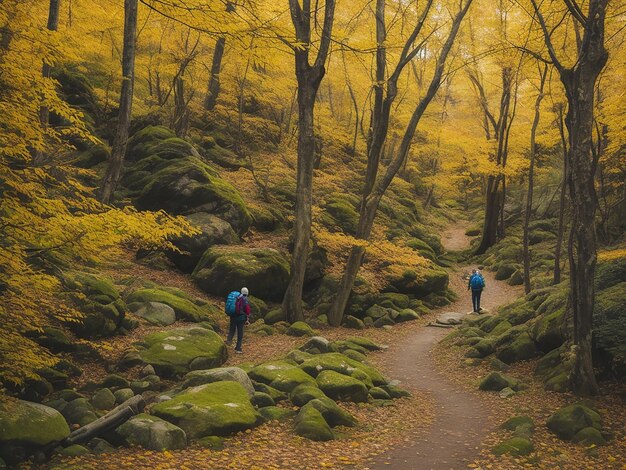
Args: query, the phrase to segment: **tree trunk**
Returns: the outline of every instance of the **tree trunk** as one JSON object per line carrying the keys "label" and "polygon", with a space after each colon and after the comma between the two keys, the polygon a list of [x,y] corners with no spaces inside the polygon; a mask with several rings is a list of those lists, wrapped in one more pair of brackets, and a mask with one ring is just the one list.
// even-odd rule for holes
{"label": "tree trunk", "polygon": [[[386,94],[383,99],[382,87],[375,87],[375,104],[372,117],[371,138],[368,144],[368,165],[363,192],[356,238],[365,241],[369,240],[380,201],[391,183],[407,158],[418,123],[438,90],[448,54],[452,47],[461,23],[473,0],[467,0],[455,17],[449,34],[437,60],[436,66],[428,88],[424,96],[419,100],[407,125],[398,151],[393,153],[390,163],[383,176],[378,176],[380,155],[387,136],[391,107],[397,93],[396,83],[402,69],[410,60],[411,56],[408,52],[426,20],[432,2],[428,2],[419,21],[405,45],[398,65],[387,81]],[[346,306],[366,249],[364,244],[357,244],[352,247],[339,287],[328,314],[330,325],[337,326],[341,324]],[[378,84],[383,84],[386,65],[384,7],[384,0],[377,0],[376,16],[377,34],[377,79],[382,76],[382,80],[376,80]]]}
{"label": "tree trunk", "polygon": [[524,219],[523,232],[523,250],[524,272],[524,279],[525,293],[528,294],[531,290],[530,267],[529,238],[529,224],[532,212],[534,183],[534,170],[536,154],[536,133],[540,118],[540,106],[543,99],[543,93],[547,72],[547,65],[545,65],[541,74],[541,78],[539,92],[535,102],[535,110],[534,117],[531,129],[530,140],[530,163],[528,181],[528,186]]}
{"label": "tree trunk", "polygon": [[184,137],[187,132],[189,120],[189,112],[186,100],[185,101],[184,82],[182,75],[175,78],[173,86],[174,86],[174,102],[175,104],[173,120],[173,129],[177,137]]}
{"label": "tree trunk", "polygon": [[310,71],[302,76],[298,76],[298,106],[297,189],[294,228],[294,247],[291,260],[290,279],[283,301],[282,307],[289,322],[299,321],[303,319],[302,304],[302,292],[311,237],[311,217],[313,172],[315,160],[314,119],[314,108],[315,98],[322,76],[314,80]]}
{"label": "tree trunk", "polygon": [[[335,0],[325,0],[324,20],[317,54],[313,65],[309,64],[310,47],[294,48],[295,70],[298,87],[297,92],[298,108],[297,185],[294,230],[294,246],[290,266],[290,278],[281,308],[285,317],[291,322],[303,320],[302,301],[302,293],[311,236],[311,219],[313,171],[315,160],[314,109],[318,89],[325,74],[325,64],[328,56],[333,25],[335,6]],[[303,0],[302,5],[296,0],[289,0],[290,13],[298,42],[309,45],[311,41],[311,26],[312,14],[310,0]],[[313,14],[317,16],[317,3],[316,10]]]}
{"label": "tree trunk", "polygon": [[[47,25],[47,29],[51,31],[58,31],[60,0],[50,0],[48,20]],[[43,127],[47,127],[49,122],[49,110],[47,106],[41,106],[40,111],[40,121]],[[51,74],[51,67],[49,63],[44,63],[42,69],[42,74],[44,78],[49,78]]]}
{"label": "tree trunk", "polygon": [[561,141],[563,150],[563,173],[560,191],[559,216],[557,236],[555,251],[553,285],[561,283],[561,255],[563,242],[565,234],[565,222],[566,202],[567,184],[568,162],[568,149],[563,120],[563,105],[559,103],[557,109],[558,117],[558,125],[561,137]]}
{"label": "tree trunk", "polygon": [[214,51],[207,92],[204,103],[204,108],[207,110],[211,110],[215,107],[220,90],[220,78],[221,66],[225,47],[226,39],[224,36],[217,39]]}
{"label": "tree trunk", "polygon": [[128,138],[132,107],[134,80],[134,70],[137,24],[138,0],[125,0],[124,7],[125,12],[122,69],[123,79],[121,88],[118,121],[110,159],[106,174],[103,180],[99,199],[104,203],[109,203],[121,177]]}

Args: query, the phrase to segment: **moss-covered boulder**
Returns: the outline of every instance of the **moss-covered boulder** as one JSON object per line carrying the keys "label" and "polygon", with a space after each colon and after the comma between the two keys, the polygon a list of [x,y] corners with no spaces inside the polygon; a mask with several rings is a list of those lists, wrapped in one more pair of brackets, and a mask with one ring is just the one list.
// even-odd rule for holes
{"label": "moss-covered boulder", "polygon": [[220,246],[211,248],[207,250],[194,270],[192,276],[201,288],[207,292],[215,295],[224,296],[236,286],[244,285],[249,288],[251,293],[264,300],[281,301],[289,280],[289,263],[283,255],[274,249],[268,249]]}
{"label": "moss-covered boulder", "polygon": [[[89,454],[92,452],[89,449],[83,446],[77,444],[73,444],[58,451],[59,455],[66,457],[76,457]],[[0,467],[1,470],[4,467],[0,466]]]}
{"label": "moss-covered boulder", "polygon": [[80,272],[65,273],[63,279],[66,289],[70,291],[70,296],[78,309],[85,317],[78,322],[67,323],[69,327],[79,336],[85,338],[92,338],[109,336],[122,326],[125,316],[126,306],[119,292],[110,279]]}
{"label": "moss-covered boulder", "polygon": [[298,337],[307,336],[313,336],[316,332],[306,322],[302,321],[297,321],[290,325],[286,332],[287,335],[292,336]]}
{"label": "moss-covered boulder", "polygon": [[546,353],[559,347],[565,342],[564,322],[563,322],[565,311],[564,307],[552,313],[541,315],[536,321],[532,329],[532,336],[537,346],[542,352]]}
{"label": "moss-covered boulder", "polygon": [[286,317],[282,309],[282,308],[271,309],[264,317],[264,322],[269,325],[272,325],[279,322],[287,320],[286,319]]}
{"label": "moss-covered boulder", "polygon": [[381,385],[387,383],[382,374],[372,367],[349,358],[341,353],[325,353],[318,354],[300,364],[300,368],[309,375],[316,378],[320,372],[329,370],[337,372],[351,377],[355,370],[359,370],[367,375],[374,385]]}
{"label": "moss-covered boulder", "polygon": [[318,336],[314,336],[306,341],[300,348],[300,350],[317,354],[322,353],[327,353],[330,349],[330,341],[324,337]]}
{"label": "moss-covered boulder", "polygon": [[315,379],[297,366],[283,361],[270,361],[256,366],[248,372],[250,378],[258,382],[264,383],[283,392],[289,392],[299,385],[306,384],[316,386]]}
{"label": "moss-covered boulder", "polygon": [[264,383],[258,382],[253,381],[254,389],[256,391],[264,393],[268,395],[277,403],[281,401],[285,400],[289,397],[286,393],[272,387]]}
{"label": "moss-covered boulder", "polygon": [[115,400],[116,405],[119,405],[131,398],[135,395],[132,389],[128,388],[121,388],[123,389],[116,390],[114,393]]}
{"label": "moss-covered boulder", "polygon": [[371,339],[359,336],[351,336],[346,338],[346,342],[355,344],[369,351],[379,351],[385,348],[385,347],[378,344],[371,340]]}
{"label": "moss-covered boulder", "polygon": [[355,402],[363,402],[367,401],[368,392],[368,388],[361,380],[330,370],[324,370],[318,375],[316,380],[319,387],[327,396],[335,400]]}
{"label": "moss-covered boulder", "polygon": [[203,370],[198,370],[192,371],[185,375],[185,379],[181,386],[185,388],[193,387],[209,383],[224,381],[235,381],[242,385],[251,397],[255,393],[255,389],[253,383],[244,370],[238,367],[225,367]]}
{"label": "moss-covered boulder", "polygon": [[482,379],[479,385],[479,389],[485,391],[499,391],[507,387],[508,387],[516,391],[523,389],[523,384],[519,380],[496,371],[492,372]]}
{"label": "moss-covered boulder", "polygon": [[292,390],[289,396],[290,399],[293,404],[299,407],[303,406],[310,401],[317,398],[322,398],[326,396],[322,390],[316,386],[305,384],[298,386]]}
{"label": "moss-covered boulder", "polygon": [[265,393],[261,392],[254,392],[253,396],[250,398],[251,404],[257,408],[261,408],[271,406],[275,406],[275,403],[271,396]]}
{"label": "moss-covered boulder", "polygon": [[532,430],[534,429],[534,423],[531,417],[527,416],[516,416],[509,419],[500,425],[501,428],[510,431],[515,431],[519,428],[528,428]]}
{"label": "moss-covered boulder", "polygon": [[170,325],[176,321],[176,315],[174,309],[166,304],[158,302],[147,302],[139,304],[135,304],[138,308],[133,314],[144,319],[150,323],[155,325],[164,326]]}
{"label": "moss-covered boulder", "polygon": [[312,407],[318,410],[322,415],[326,421],[331,427],[340,426],[352,426],[356,425],[357,421],[350,413],[346,411],[330,398],[326,397],[321,397],[310,401],[304,407]]}
{"label": "moss-covered boulder", "polygon": [[524,279],[523,272],[518,269],[511,275],[507,282],[508,284],[512,286],[516,286],[524,284]]}
{"label": "moss-covered boulder", "polygon": [[343,319],[343,326],[347,328],[358,329],[365,329],[365,325],[363,321],[362,320],[351,315],[346,315]]}
{"label": "moss-covered boulder", "polygon": [[96,392],[93,396],[91,400],[92,405],[97,409],[102,410],[109,410],[113,408],[115,404],[115,397],[113,393],[110,389],[106,388],[102,388]]}
{"label": "moss-covered boulder", "polygon": [[[191,298],[180,291],[169,289],[168,290],[157,288],[144,288],[132,292],[126,299],[129,304],[146,304],[150,302],[155,302],[167,305],[175,311],[176,319],[193,322],[198,322],[210,320],[212,316],[217,314],[217,309],[211,306],[205,302],[195,301]],[[142,306],[136,305],[139,309]]]}
{"label": "moss-covered boulder", "polygon": [[140,353],[141,359],[146,363],[152,365],[159,376],[168,377],[184,374],[192,370],[208,369],[221,366],[227,360],[227,352],[226,347],[221,337],[213,331],[198,327],[191,327],[150,334],[143,339],[146,346]]}
{"label": "moss-covered boulder", "polygon": [[154,154],[129,167],[123,181],[128,186],[136,191],[135,205],[141,210],[163,210],[173,214],[181,214],[199,212],[205,212],[213,214],[228,222],[238,234],[244,234],[248,229],[252,220],[249,212],[239,192],[229,183],[221,178],[214,168],[196,156],[187,154],[174,159],[164,159],[160,155]]}
{"label": "moss-covered boulder", "polygon": [[190,388],[167,401],[159,403],[152,408],[152,413],[157,416],[182,428],[185,432],[188,438],[193,439],[211,435],[224,436],[252,428],[261,423],[261,418],[249,401],[249,396],[247,392],[239,383],[230,381],[212,383]]}
{"label": "moss-covered boulder", "polygon": [[389,289],[403,294],[412,295],[419,297],[423,297],[431,293],[444,291],[448,287],[449,279],[447,271],[436,265],[432,264],[418,270],[408,269],[400,273],[393,271],[387,274],[386,278],[390,288]]}
{"label": "moss-covered boulder", "polygon": [[55,442],[60,441],[68,436],[70,432],[69,426],[63,416],[56,410],[50,407],[39,404],[20,400],[6,398],[0,399],[0,457],[9,463],[16,463],[42,447]]}
{"label": "moss-covered boulder", "polygon": [[528,333],[522,333],[511,343],[500,350],[497,354],[497,358],[508,364],[522,360],[531,359],[537,355],[537,350],[534,342]]}
{"label": "moss-covered boulder", "polygon": [[214,451],[218,451],[223,450],[224,446],[224,438],[217,436],[206,436],[197,440],[196,444],[205,449],[209,449]]}
{"label": "moss-covered boulder", "polygon": [[178,268],[187,273],[192,272],[206,250],[212,246],[218,244],[229,245],[239,243],[239,238],[229,223],[212,214],[205,212],[196,212],[185,216],[190,225],[197,229],[199,233],[192,235],[186,235],[173,239],[172,242],[181,252],[168,251],[168,256]]}
{"label": "moss-covered boulder", "polygon": [[497,445],[493,449],[493,453],[499,456],[505,454],[513,456],[525,456],[530,454],[534,451],[534,447],[532,443],[529,439],[522,437],[514,437],[504,441]]}
{"label": "moss-covered boulder", "polygon": [[137,445],[149,450],[160,451],[182,449],[187,446],[187,438],[185,433],[181,428],[155,416],[142,413],[132,418],[117,428],[116,433],[121,436],[125,443],[129,445]]}
{"label": "moss-covered boulder", "polygon": [[314,441],[326,441],[334,439],[334,435],[328,424],[320,412],[315,408],[309,405],[302,407],[295,419],[295,431],[297,435],[301,436]]}
{"label": "moss-covered boulder", "polygon": [[329,196],[327,201],[323,206],[325,213],[322,218],[326,225],[339,228],[346,233],[354,235],[358,225],[359,215],[357,210],[358,198],[346,193],[334,193]]}
{"label": "moss-covered boulder", "polygon": [[506,264],[501,264],[497,271],[496,272],[495,279],[498,280],[506,280],[510,278],[517,269],[517,267],[513,265],[508,264],[504,263]]}
{"label": "moss-covered boulder", "polygon": [[289,418],[295,416],[295,412],[293,410],[280,407],[276,406],[267,406],[259,409],[258,411],[266,421],[271,421],[273,420],[278,421],[282,421]]}
{"label": "moss-covered boulder", "polygon": [[400,323],[408,321],[416,320],[420,318],[419,314],[413,310],[408,308],[400,311],[395,319],[395,323]]}
{"label": "moss-covered boulder", "polygon": [[405,294],[395,293],[384,293],[377,296],[376,303],[381,306],[387,308],[391,308],[399,311],[410,307],[410,300],[409,296]]}
{"label": "moss-covered boulder", "polygon": [[585,446],[589,446],[596,445],[594,446],[602,445],[606,445],[606,440],[602,434],[599,430],[593,427],[587,427],[582,429],[577,433],[576,433],[572,439],[572,442]]}
{"label": "moss-covered boulder", "polygon": [[549,430],[555,434],[561,439],[570,440],[580,431],[586,428],[590,427],[601,430],[601,416],[594,410],[582,404],[575,404],[567,406],[561,408],[556,412],[547,420],[546,424]]}

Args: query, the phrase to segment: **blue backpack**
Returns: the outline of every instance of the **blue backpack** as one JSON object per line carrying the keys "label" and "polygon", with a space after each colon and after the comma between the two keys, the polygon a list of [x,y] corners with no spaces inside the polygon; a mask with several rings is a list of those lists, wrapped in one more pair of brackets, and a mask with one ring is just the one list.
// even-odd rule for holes
{"label": "blue backpack", "polygon": [[474,290],[480,290],[485,287],[485,285],[484,280],[482,276],[478,274],[474,274],[471,279],[470,281],[471,289]]}
{"label": "blue backpack", "polygon": [[235,316],[237,312],[236,313],[236,308],[237,300],[240,295],[240,291],[233,291],[228,294],[226,301],[225,308],[225,313],[229,316]]}

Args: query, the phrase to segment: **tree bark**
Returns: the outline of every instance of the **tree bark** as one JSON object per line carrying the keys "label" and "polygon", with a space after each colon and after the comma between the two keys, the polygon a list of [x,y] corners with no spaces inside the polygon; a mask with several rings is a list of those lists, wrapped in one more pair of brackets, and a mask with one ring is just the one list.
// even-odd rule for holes
{"label": "tree bark", "polygon": [[215,107],[220,90],[220,77],[221,67],[226,41],[226,37],[221,37],[217,39],[213,55],[208,88],[204,103],[204,108],[207,110],[211,110]]}
{"label": "tree bark", "polygon": [[137,27],[138,0],[125,0],[124,5],[125,12],[122,69],[123,79],[121,88],[118,121],[109,164],[101,186],[100,199],[103,203],[109,203],[121,177],[128,138],[132,107],[134,80],[134,71]]}
{"label": "tree bark", "polygon": [[559,128],[561,138],[561,142],[563,150],[563,173],[560,192],[559,215],[557,237],[555,251],[554,269],[553,278],[553,285],[561,283],[561,255],[563,242],[565,235],[565,220],[566,204],[567,184],[568,162],[568,149],[563,120],[563,105],[559,103],[557,107],[558,120],[557,124]]}
{"label": "tree bark", "polygon": [[569,152],[569,162],[567,176],[572,212],[572,219],[568,246],[570,271],[570,305],[573,321],[573,348],[574,358],[570,380],[573,391],[580,395],[595,395],[598,391],[592,360],[592,335],[593,311],[595,296],[594,279],[597,256],[597,246],[595,228],[595,214],[597,203],[594,183],[595,179],[596,162],[593,156],[594,103],[596,82],[608,59],[608,53],[604,45],[604,25],[608,0],[589,0],[587,15],[573,14],[575,22],[580,23],[584,29],[576,63],[572,68],[564,67],[556,55],[546,23],[535,0],[531,0],[538,20],[541,26],[548,51],[564,86],[569,107],[564,121],[568,130]]}
{"label": "tree bark", "polygon": [[313,173],[315,159],[314,109],[317,93],[325,72],[325,64],[329,50],[334,17],[335,0],[326,0],[324,18],[319,48],[313,66],[309,62],[309,56],[311,40],[311,18],[312,14],[310,0],[303,0],[302,7],[297,0],[289,0],[291,18],[295,28],[296,38],[305,48],[294,48],[295,68],[297,83],[298,119],[297,174],[297,186],[294,229],[294,246],[290,266],[290,277],[281,308],[285,317],[291,322],[303,320],[302,301],[302,293],[311,236]]}
{"label": "tree bark", "polygon": [[532,211],[534,184],[534,170],[536,155],[536,133],[540,118],[540,106],[544,96],[544,87],[548,68],[545,64],[541,74],[539,92],[535,102],[534,118],[531,129],[530,140],[530,163],[528,179],[528,186],[524,219],[523,232],[523,251],[524,273],[524,279],[525,293],[529,294],[531,289],[530,266],[529,237],[529,225]]}
{"label": "tree bark", "polygon": [[434,72],[425,95],[417,104],[406,128],[398,152],[394,151],[389,165],[383,175],[378,176],[380,157],[387,135],[392,104],[397,94],[397,81],[403,68],[418,51],[419,47],[411,49],[429,13],[432,1],[428,2],[417,24],[403,48],[398,64],[386,82],[387,88],[383,93],[384,71],[386,66],[384,0],[377,0],[376,14],[377,36],[377,62],[374,111],[372,115],[371,138],[368,143],[368,165],[364,187],[356,236],[362,243],[353,245],[338,289],[328,314],[330,326],[340,325],[359,269],[366,251],[366,243],[370,237],[379,204],[387,189],[407,158],[418,123],[438,90],[448,55],[452,47],[461,23],[473,0],[467,0],[456,15],[449,34],[437,60]]}
{"label": "tree bark", "polygon": [[[50,0],[49,8],[49,12],[47,24],[47,29],[51,31],[58,31],[60,0]],[[49,122],[49,109],[46,105],[40,107],[40,121],[43,127],[47,127]],[[49,78],[51,74],[51,65],[45,62],[42,67],[42,74],[44,78]]]}

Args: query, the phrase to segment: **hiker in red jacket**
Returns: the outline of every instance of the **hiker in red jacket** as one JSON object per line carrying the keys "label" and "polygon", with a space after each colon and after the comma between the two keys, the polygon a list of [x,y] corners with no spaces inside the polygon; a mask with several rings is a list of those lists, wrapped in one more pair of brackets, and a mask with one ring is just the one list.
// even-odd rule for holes
{"label": "hiker in red jacket", "polygon": [[243,333],[244,325],[249,325],[249,316],[251,311],[248,296],[249,292],[247,288],[243,287],[239,296],[236,301],[235,308],[235,314],[230,317],[229,332],[226,343],[229,347],[232,343],[232,340],[236,329],[237,333],[237,342],[235,348],[235,353],[242,354],[242,349]]}

